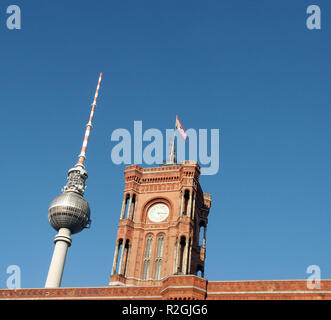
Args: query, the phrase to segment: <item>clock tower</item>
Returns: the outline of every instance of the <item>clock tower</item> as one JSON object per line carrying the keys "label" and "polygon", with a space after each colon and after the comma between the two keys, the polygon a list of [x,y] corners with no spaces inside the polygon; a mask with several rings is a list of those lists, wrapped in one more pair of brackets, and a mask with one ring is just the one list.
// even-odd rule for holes
{"label": "clock tower", "polygon": [[110,281],[110,285],[151,285],[159,283],[167,277],[173,275],[197,275],[204,278],[204,272],[206,253],[206,230],[211,202],[211,196],[203,192],[199,183],[200,171],[199,165],[193,161],[185,161],[180,164],[172,162],[157,167],[143,168],[137,165],[131,165],[125,168],[125,185],[123,201],[120,216]]}

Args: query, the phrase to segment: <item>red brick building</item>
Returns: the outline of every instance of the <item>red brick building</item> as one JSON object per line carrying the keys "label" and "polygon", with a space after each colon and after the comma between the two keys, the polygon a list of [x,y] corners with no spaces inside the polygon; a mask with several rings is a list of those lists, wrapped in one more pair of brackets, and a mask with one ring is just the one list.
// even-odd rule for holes
{"label": "red brick building", "polygon": [[116,243],[110,284],[143,285],[148,283],[152,285],[161,279],[171,275],[201,274],[203,278],[206,246],[206,230],[211,202],[210,195],[203,193],[199,183],[200,169],[196,162],[185,161],[180,165],[166,165],[153,168],[142,168],[137,165],[128,166],[125,170],[125,189]]}
{"label": "red brick building", "polygon": [[181,164],[164,165],[151,168],[143,168],[137,165],[128,166],[125,170],[125,186],[123,200],[115,246],[114,257],[109,286],[105,287],[73,288],[57,288],[0,290],[0,299],[139,299],[195,300],[272,299],[331,299],[331,280],[322,280],[318,289],[308,289],[306,280],[248,281],[207,281],[204,277],[206,250],[206,233],[211,202],[211,196],[203,192],[199,183],[200,167],[195,161],[185,161]]}

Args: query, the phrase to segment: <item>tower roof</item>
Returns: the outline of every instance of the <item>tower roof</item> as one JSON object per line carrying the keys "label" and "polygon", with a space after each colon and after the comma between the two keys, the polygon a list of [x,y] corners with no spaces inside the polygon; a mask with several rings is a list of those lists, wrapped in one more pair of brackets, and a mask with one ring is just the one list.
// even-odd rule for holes
{"label": "tower roof", "polygon": [[177,156],[176,151],[175,134],[175,130],[174,132],[174,137],[172,142],[170,151],[167,159],[165,165],[172,165],[177,164]]}

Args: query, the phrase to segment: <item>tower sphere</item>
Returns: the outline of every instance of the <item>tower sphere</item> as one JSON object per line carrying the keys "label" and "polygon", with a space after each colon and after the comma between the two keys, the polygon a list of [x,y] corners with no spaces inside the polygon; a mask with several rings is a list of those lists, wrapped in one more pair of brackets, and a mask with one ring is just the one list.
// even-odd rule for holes
{"label": "tower sphere", "polygon": [[70,229],[72,234],[80,232],[85,227],[90,224],[90,208],[88,203],[83,197],[83,196],[75,192],[64,192],[54,199],[51,203],[48,212],[48,219],[53,228],[58,231],[61,228],[66,228]]}

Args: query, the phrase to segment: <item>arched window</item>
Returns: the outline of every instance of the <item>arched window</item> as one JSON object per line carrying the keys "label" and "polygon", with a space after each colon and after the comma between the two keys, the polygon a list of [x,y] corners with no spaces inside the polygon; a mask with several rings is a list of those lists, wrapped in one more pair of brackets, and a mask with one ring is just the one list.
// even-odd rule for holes
{"label": "arched window", "polygon": [[137,195],[133,194],[132,199],[132,203],[130,213],[131,219],[133,222],[134,218],[135,211],[136,205],[136,196]]}
{"label": "arched window", "polygon": [[118,273],[119,265],[119,259],[120,261],[119,257],[121,256],[121,253],[123,249],[123,239],[119,239],[118,242],[116,251],[117,251],[115,258],[115,263],[114,261],[115,265],[114,274],[117,274]]}
{"label": "arched window", "polygon": [[130,205],[129,206],[130,202],[130,194],[128,193],[126,197],[125,204],[125,211],[124,216],[126,220],[128,217],[129,211],[128,213],[129,209]]}
{"label": "arched window", "polygon": [[178,272],[180,273],[184,273],[183,267],[184,265],[184,261],[185,257],[184,256],[184,252],[186,243],[186,239],[183,235],[180,240],[179,247],[179,255]]}
{"label": "arched window", "polygon": [[153,237],[151,234],[147,236],[146,243],[144,260],[142,278],[142,280],[147,280],[149,276],[149,272],[150,268],[152,251]]}
{"label": "arched window", "polygon": [[125,277],[127,268],[129,254],[130,242],[131,241],[127,240],[126,241],[125,245],[122,250],[124,250],[123,261],[122,266],[122,270],[120,270],[120,274],[124,275]]}
{"label": "arched window", "polygon": [[161,233],[158,237],[157,242],[157,246],[155,264],[154,279],[157,280],[161,278],[162,262],[163,253],[164,241],[164,235],[162,234]]}
{"label": "arched window", "polygon": [[204,271],[203,266],[199,265],[197,266],[196,275],[203,278],[204,276]]}
{"label": "arched window", "polygon": [[185,190],[184,197],[184,202],[182,214],[185,215],[187,215],[188,204],[190,195],[189,190]]}
{"label": "arched window", "polygon": [[125,215],[127,210],[128,204],[128,202],[130,198],[130,194],[124,194],[124,197],[121,210],[121,214],[120,219],[125,219]]}
{"label": "arched window", "polygon": [[202,222],[200,225],[199,232],[199,246],[205,246],[205,226]]}

